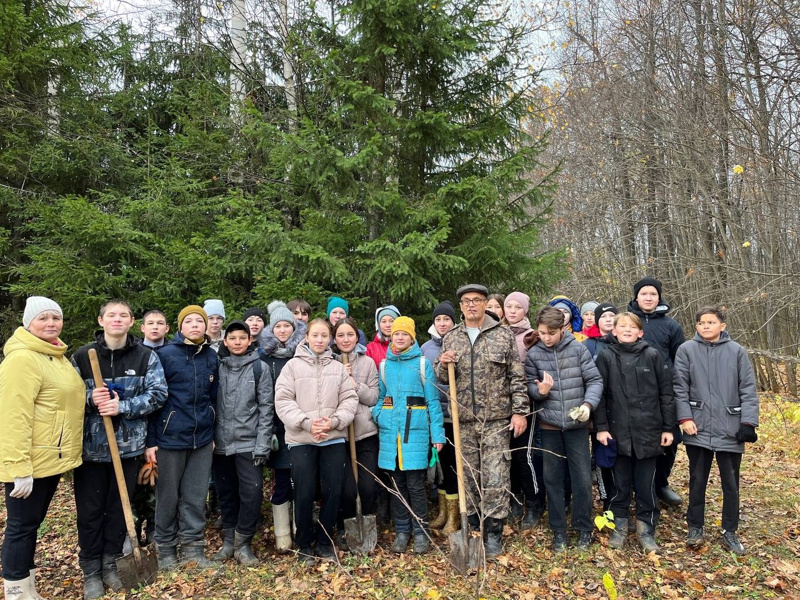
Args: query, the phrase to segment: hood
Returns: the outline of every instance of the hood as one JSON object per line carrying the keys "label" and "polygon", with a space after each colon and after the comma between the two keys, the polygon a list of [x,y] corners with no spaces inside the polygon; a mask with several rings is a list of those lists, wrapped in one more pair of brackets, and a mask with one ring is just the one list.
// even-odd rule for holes
{"label": "hood", "polygon": [[416,340],[413,345],[406,351],[400,354],[395,354],[393,347],[389,348],[386,358],[387,360],[402,361],[408,360],[414,358],[419,358],[422,353],[420,348]]}
{"label": "hood", "polygon": [[442,345],[443,338],[439,335],[436,329],[434,324],[432,324],[427,331],[430,335],[430,340],[440,346]]}
{"label": "hood", "polygon": [[372,341],[388,347],[391,341],[385,338],[382,335],[379,331],[374,337]]}
{"label": "hood", "polygon": [[11,338],[8,339],[3,349],[4,354],[7,358],[11,352],[22,350],[32,350],[49,356],[62,357],[66,354],[68,347],[58,338],[60,345],[57,346],[39,338],[32,334],[23,327],[19,326],[15,331]]}
{"label": "hood", "polygon": [[221,347],[218,356],[220,362],[229,368],[238,370],[260,359],[259,353],[254,345],[250,345],[244,355],[233,355],[228,351],[224,356],[222,353],[223,347]]}
{"label": "hood", "polygon": [[378,314],[382,311],[387,309],[395,312],[397,316],[401,316],[399,309],[393,305],[386,305],[378,308],[375,312],[374,318],[376,335],[374,340],[380,341],[388,345],[389,341],[385,339],[380,330],[378,318]]}
{"label": "hood", "polygon": [[532,329],[532,327],[529,319],[527,317],[517,323],[512,325],[510,323],[508,326],[511,331],[516,335],[526,332]]}
{"label": "hood", "polygon": [[294,355],[295,358],[301,359],[310,364],[314,364],[318,361],[324,365],[335,359],[334,358],[330,347],[327,347],[321,355],[317,355],[313,352],[305,341],[298,345]]}
{"label": "hood", "polygon": [[[95,331],[95,342],[99,349],[99,353],[102,355],[109,355],[111,351],[107,346],[104,335],[104,332],[101,328],[100,330]],[[120,348],[116,349],[117,352],[123,351],[127,351],[136,346],[139,345],[138,339],[129,333],[126,336],[125,344]]]}
{"label": "hood", "polygon": [[649,347],[649,344],[642,339],[640,339],[633,343],[621,343],[615,337],[613,342],[609,347],[611,351],[618,355],[623,352],[627,352],[637,354],[639,354]]}
{"label": "hood", "polygon": [[170,343],[172,345],[176,345],[180,346],[184,348],[196,348],[198,353],[204,346],[210,345],[210,339],[207,334],[204,337],[204,341],[200,345],[196,345],[192,343],[185,338],[182,333],[178,332]]}
{"label": "hood", "polygon": [[701,337],[699,333],[695,333],[693,341],[700,343],[707,346],[713,346],[725,343],[732,341],[728,332],[722,330],[721,335],[719,340],[715,342],[710,342],[705,340]]}
{"label": "hood", "polygon": [[650,318],[656,318],[665,316],[670,311],[670,305],[662,300],[656,307],[653,313],[645,313],[639,306],[637,301],[633,300],[628,305],[628,311],[632,312],[638,316]]}
{"label": "hood", "polygon": [[[352,351],[348,353],[351,361],[354,356],[362,355],[366,355],[366,347],[359,343],[357,343],[355,347]],[[334,344],[331,348],[333,355],[337,357],[341,357],[344,353]]]}
{"label": "hood", "polygon": [[572,316],[571,323],[572,331],[579,332],[583,329],[583,319],[581,315],[579,307],[567,297],[562,295],[557,295],[552,298],[548,304],[550,306],[554,306],[559,303],[563,303],[569,306]]}
{"label": "hood", "polygon": [[278,348],[285,348],[293,355],[297,348],[304,340],[306,334],[307,326],[305,322],[297,319],[294,322],[294,331],[288,340],[284,343],[280,342],[268,326],[261,331],[258,336],[258,344],[265,356],[271,356]]}

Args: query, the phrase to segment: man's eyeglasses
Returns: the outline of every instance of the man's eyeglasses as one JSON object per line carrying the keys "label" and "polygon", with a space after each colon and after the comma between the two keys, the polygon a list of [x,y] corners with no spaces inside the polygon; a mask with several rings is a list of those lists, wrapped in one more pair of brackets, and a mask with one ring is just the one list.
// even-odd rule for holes
{"label": "man's eyeglasses", "polygon": [[482,298],[474,298],[472,299],[462,299],[459,303],[463,306],[477,306],[483,303],[487,302],[487,300]]}

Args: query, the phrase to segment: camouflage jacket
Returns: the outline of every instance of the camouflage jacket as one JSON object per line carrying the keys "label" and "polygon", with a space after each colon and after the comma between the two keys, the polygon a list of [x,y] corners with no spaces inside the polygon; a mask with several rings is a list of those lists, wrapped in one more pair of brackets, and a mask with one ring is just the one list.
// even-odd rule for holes
{"label": "camouflage jacket", "polygon": [[[530,411],[530,402],[527,394],[524,372],[513,333],[487,314],[473,346],[463,322],[446,334],[442,343],[442,353],[454,349],[458,358],[455,366],[457,399],[459,407],[459,419],[464,422],[508,419],[513,414],[527,415]],[[435,372],[439,380],[444,383],[448,382],[448,367],[437,359]]]}
{"label": "camouflage jacket", "polygon": [[121,458],[127,458],[141,455],[144,451],[147,432],[147,415],[161,407],[167,399],[167,386],[163,368],[156,352],[145,346],[137,343],[135,338],[129,334],[126,344],[122,349],[111,350],[106,346],[103,331],[96,333],[96,341],[80,348],[75,352],[72,361],[87,386],[83,441],[83,460],[94,462],[111,462],[107,439],[102,418],[92,400],[92,394],[95,384],[87,351],[94,347],[97,351],[102,375],[106,384],[114,383],[125,388],[120,395],[120,414],[112,419]]}

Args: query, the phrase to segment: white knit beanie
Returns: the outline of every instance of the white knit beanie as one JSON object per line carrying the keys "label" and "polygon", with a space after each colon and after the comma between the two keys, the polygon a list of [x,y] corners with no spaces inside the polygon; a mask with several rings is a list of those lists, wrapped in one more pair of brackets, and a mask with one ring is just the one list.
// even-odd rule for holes
{"label": "white knit beanie", "polygon": [[226,314],[224,308],[223,301],[219,299],[206,299],[203,308],[208,316],[216,315],[220,316],[224,319],[226,318]]}
{"label": "white knit beanie", "polygon": [[32,296],[27,299],[22,321],[24,329],[28,329],[32,321],[40,314],[47,311],[52,311],[57,313],[63,317],[63,312],[60,306],[54,301],[48,298],[41,296]]}

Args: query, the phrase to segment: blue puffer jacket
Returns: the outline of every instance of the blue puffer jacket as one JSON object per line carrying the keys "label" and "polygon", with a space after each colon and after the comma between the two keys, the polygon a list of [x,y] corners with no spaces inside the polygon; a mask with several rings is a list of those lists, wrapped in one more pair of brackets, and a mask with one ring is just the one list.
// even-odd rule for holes
{"label": "blue puffer jacket", "polygon": [[199,346],[186,341],[179,332],[171,342],[157,353],[163,367],[168,387],[168,397],[163,407],[151,415],[148,424],[147,447],[156,447],[173,450],[186,450],[200,448],[212,442],[214,434],[215,410],[218,382],[218,357],[209,344],[208,338]]}
{"label": "blue puffer jacket", "polygon": [[407,352],[398,355],[390,348],[383,366],[385,381],[379,376],[379,393],[378,402],[371,412],[378,427],[380,447],[378,462],[379,468],[404,471],[426,469],[431,443],[446,443],[443,425],[443,419],[435,377],[431,363],[425,360],[425,381],[424,390],[420,370],[420,359],[422,353],[416,342]]}
{"label": "blue puffer jacket", "polygon": [[[588,422],[582,423],[567,416],[570,410],[586,402],[595,410],[599,404],[603,390],[603,382],[587,348],[573,337],[569,332],[565,332],[563,338],[553,347],[547,347],[542,340],[529,349],[525,364],[525,371],[529,395],[534,404],[534,410],[540,411],[538,417],[541,421],[555,427],[565,430],[588,427]],[[555,382],[546,396],[541,396],[535,381],[544,379],[544,372],[549,372]]]}

